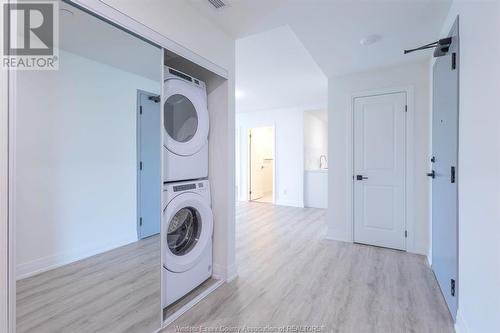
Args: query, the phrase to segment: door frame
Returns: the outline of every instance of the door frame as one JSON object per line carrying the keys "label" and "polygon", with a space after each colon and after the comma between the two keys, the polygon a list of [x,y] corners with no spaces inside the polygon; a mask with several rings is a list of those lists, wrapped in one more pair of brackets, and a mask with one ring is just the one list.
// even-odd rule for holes
{"label": "door frame", "polygon": [[246,179],[247,177],[247,183],[245,195],[248,202],[252,201],[250,193],[251,187],[251,142],[250,138],[251,130],[255,128],[272,128],[273,134],[272,133],[273,141],[273,168],[272,173],[273,177],[272,182],[272,187],[273,191],[272,196],[272,204],[275,205],[276,203],[276,127],[274,123],[273,125],[267,126],[267,125],[248,127],[246,135],[247,135],[247,171]]}
{"label": "door frame", "polygon": [[348,240],[354,243],[354,182],[353,178],[354,172],[354,115],[355,99],[358,98],[399,93],[405,93],[407,106],[406,115],[405,136],[405,205],[404,209],[405,213],[405,227],[407,234],[405,241],[405,251],[418,253],[423,252],[415,249],[414,240],[415,221],[414,214],[414,200],[415,196],[414,175],[414,168],[415,156],[414,145],[415,141],[414,136],[414,120],[415,116],[414,99],[414,86],[404,86],[399,87],[361,91],[350,95],[350,115],[347,119],[348,138],[347,141],[347,161],[348,165],[347,172],[347,185],[348,193],[347,198],[348,234]]}

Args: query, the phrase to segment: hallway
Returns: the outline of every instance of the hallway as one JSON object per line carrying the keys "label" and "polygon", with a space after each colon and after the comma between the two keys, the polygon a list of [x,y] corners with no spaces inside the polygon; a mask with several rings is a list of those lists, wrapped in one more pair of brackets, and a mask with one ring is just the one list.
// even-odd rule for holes
{"label": "hallway", "polygon": [[190,326],[225,327],[301,325],[319,326],[322,332],[453,332],[453,324],[432,272],[422,256],[381,248],[326,240],[326,210],[277,206],[265,204],[239,202],[236,210],[238,278],[221,287],[172,324],[164,332]]}

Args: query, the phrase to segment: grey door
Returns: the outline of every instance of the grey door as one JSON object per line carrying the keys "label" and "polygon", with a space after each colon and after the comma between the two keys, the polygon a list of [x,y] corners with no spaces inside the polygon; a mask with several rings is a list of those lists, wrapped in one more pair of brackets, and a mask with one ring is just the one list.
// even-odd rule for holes
{"label": "grey door", "polygon": [[138,91],[138,134],[137,132],[138,151],[138,238],[142,239],[159,233],[161,220],[161,130],[160,105],[158,95]]}
{"label": "grey door", "polygon": [[450,48],[446,55],[437,58],[433,70],[433,88],[432,147],[433,153],[432,164],[434,177],[432,181],[432,267],[451,314],[455,320],[458,303],[458,179],[458,119],[459,57],[458,20],[454,25],[450,34],[452,41]]}

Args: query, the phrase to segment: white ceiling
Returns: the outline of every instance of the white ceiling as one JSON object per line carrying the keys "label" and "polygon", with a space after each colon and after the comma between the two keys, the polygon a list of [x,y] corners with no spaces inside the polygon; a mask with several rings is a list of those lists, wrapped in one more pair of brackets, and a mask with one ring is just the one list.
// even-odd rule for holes
{"label": "white ceiling", "polygon": [[[402,50],[426,44],[437,39],[452,0],[342,0],[224,0],[230,5],[222,10],[214,9],[207,0],[190,0],[193,7],[236,39],[236,86],[244,95],[236,100],[236,111],[243,111],[284,107],[315,105],[319,108],[325,108],[327,96],[327,81],[325,77],[340,75],[424,60],[430,58],[432,50],[405,55]],[[374,34],[381,36],[381,40],[373,45],[362,46],[359,40]]]}
{"label": "white ceiling", "polygon": [[236,85],[237,91],[236,110],[240,112],[293,107],[301,107],[310,109],[326,107],[327,99],[327,79],[304,47],[289,27],[280,27],[262,33],[237,40],[236,45]]}
{"label": "white ceiling", "polygon": [[[83,57],[99,62],[154,80],[161,81],[160,67],[162,54],[160,49],[116,27],[72,6],[65,3],[60,3],[60,9],[65,9],[71,11],[74,15],[69,15],[61,10],[59,16],[60,20],[59,47],[64,50]],[[64,58],[60,60],[64,63]]]}
{"label": "white ceiling", "polygon": [[[422,45],[438,39],[441,27],[451,4],[451,0],[291,0],[225,0],[230,5],[222,10],[216,10],[205,0],[190,0],[192,5],[204,15],[234,37],[241,38],[281,26],[288,25],[297,36],[319,66],[327,76],[339,75],[416,61],[430,57],[431,51],[420,52],[404,56],[403,49]],[[371,34],[379,34],[383,37],[380,42],[370,46],[361,46],[359,40]]]}

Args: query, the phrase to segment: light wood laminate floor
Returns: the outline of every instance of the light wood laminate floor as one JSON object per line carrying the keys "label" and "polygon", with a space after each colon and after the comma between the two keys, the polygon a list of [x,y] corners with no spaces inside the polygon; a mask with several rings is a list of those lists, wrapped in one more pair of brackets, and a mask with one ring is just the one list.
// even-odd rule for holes
{"label": "light wood laminate floor", "polygon": [[159,328],[161,322],[160,299],[160,239],[158,235],[149,238],[25,279],[17,281],[17,332],[44,333],[96,333],[125,332],[136,333],[140,332],[151,333]]}
{"label": "light wood laminate floor", "polygon": [[237,203],[237,249],[238,277],[233,282],[223,285],[169,326],[164,332],[173,332],[177,326],[204,326],[208,327],[243,326],[320,325],[323,332],[346,332],[350,333],[377,332],[385,333],[414,332],[444,333],[453,331],[453,324],[435,279],[423,256],[370,246],[326,240],[326,211],[321,209],[284,207],[255,203]]}
{"label": "light wood laminate floor", "polygon": [[263,203],[272,203],[273,201],[273,193],[271,192],[265,192],[262,197],[257,199],[253,200],[254,202]]}

